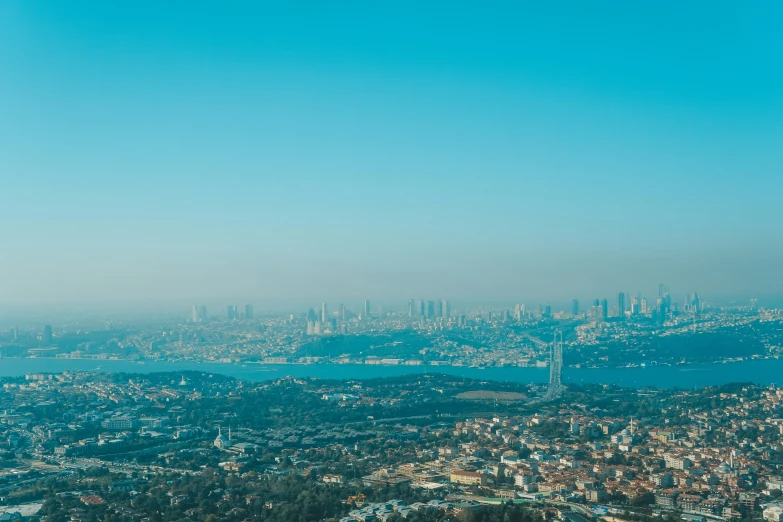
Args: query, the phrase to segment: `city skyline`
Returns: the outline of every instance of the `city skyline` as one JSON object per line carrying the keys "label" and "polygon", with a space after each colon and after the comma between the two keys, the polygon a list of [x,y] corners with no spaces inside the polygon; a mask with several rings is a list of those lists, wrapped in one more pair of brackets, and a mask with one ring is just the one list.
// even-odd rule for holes
{"label": "city skyline", "polygon": [[[349,317],[378,317],[386,313],[412,318],[445,319],[453,318],[467,311],[485,310],[505,312],[518,321],[526,314],[568,314],[575,316],[606,319],[626,316],[630,317],[662,310],[665,315],[674,312],[687,312],[705,305],[778,309],[779,305],[772,302],[764,303],[755,298],[739,301],[724,302],[705,297],[697,292],[688,292],[672,295],[664,285],[658,285],[659,297],[649,299],[643,292],[621,292],[613,299],[605,297],[592,298],[587,300],[575,298],[569,301],[535,300],[498,301],[481,303],[438,298],[431,299],[411,298],[404,302],[389,300],[346,302],[337,300],[321,302],[317,313],[311,304],[304,304],[259,308],[260,316],[290,315],[297,316],[306,315],[310,322],[323,324],[334,320],[343,324]],[[192,304],[188,314],[182,306],[172,306],[167,312],[184,317],[191,323],[201,323],[209,320],[224,319],[229,321],[257,319],[256,302],[236,303],[232,301],[206,304],[202,302]],[[60,312],[50,313],[37,309],[38,313],[21,315],[24,324],[46,323],[51,316],[57,316]],[[0,309],[0,326],[10,319]],[[113,309],[109,307],[106,312],[114,314],[121,313],[121,309]],[[74,318],[79,317],[79,308],[69,311]],[[15,328],[19,325],[11,319],[10,325]],[[154,313],[155,309],[148,309],[145,313]],[[372,307],[371,302],[376,302],[376,309]],[[126,318],[134,318],[132,313]]]}
{"label": "city skyline", "polygon": [[[247,362],[270,364],[370,364],[414,366],[539,367],[560,359],[551,348],[554,334],[564,343],[562,359],[575,367],[619,367],[658,364],[667,365],[713,361],[734,362],[762,357],[776,359],[781,347],[775,340],[780,331],[781,308],[766,307],[754,299],[732,306],[720,306],[696,291],[677,299],[664,284],[657,285],[657,296],[627,292],[619,292],[615,303],[598,296],[582,306],[572,300],[570,312],[552,304],[520,302],[510,306],[468,307],[445,299],[421,298],[389,306],[366,299],[361,303],[323,302],[286,313],[267,313],[251,303],[211,306],[197,302],[187,309],[191,312],[142,317],[127,314],[86,317],[72,312],[66,316],[16,322],[0,315],[0,357],[144,361]],[[555,378],[551,392],[559,390]]]}
{"label": "city skyline", "polygon": [[[476,300],[435,297],[400,299],[329,299],[325,301],[317,299],[288,301],[284,300],[244,299],[196,300],[188,302],[182,299],[154,302],[104,302],[81,304],[38,304],[0,305],[0,324],[15,317],[24,320],[44,321],[44,318],[64,314],[76,317],[104,314],[133,317],[137,315],[153,317],[157,314],[180,315],[198,323],[208,317],[226,317],[228,308],[232,314],[232,319],[272,314],[301,314],[311,307],[317,307],[318,321],[322,318],[322,306],[326,305],[329,317],[342,317],[346,310],[363,315],[368,300],[375,309],[409,315],[413,304],[413,316],[428,315],[428,303],[432,303],[434,316],[439,316],[438,307],[448,303],[448,310],[483,309],[513,310],[516,305],[529,308],[549,306],[553,312],[573,314],[575,308],[579,314],[591,313],[595,300],[601,304],[606,299],[609,311],[616,312],[622,304],[626,312],[631,312],[631,306],[638,298],[650,303],[651,310],[656,306],[656,296],[654,289],[647,292],[639,291],[602,292],[592,296],[581,296],[577,298],[517,298]],[[705,294],[691,291],[669,293],[669,302],[681,308],[695,292],[713,306],[747,306],[751,303],[764,308],[783,308],[783,297],[750,294],[739,296]]]}
{"label": "city skyline", "polygon": [[[366,301],[385,307],[408,310],[412,299],[417,306],[423,295],[430,295],[424,301],[425,305],[432,298],[434,307],[442,306],[444,299],[463,307],[512,306],[526,301],[529,305],[549,304],[563,311],[572,311],[575,302],[581,311],[595,300],[607,299],[616,306],[621,298],[627,310],[634,296],[644,296],[654,303],[663,287],[672,298],[672,302],[680,302],[688,295],[701,289],[695,286],[675,287],[652,282],[644,286],[629,285],[614,292],[605,288],[589,292],[545,292],[534,294],[512,294],[508,292],[493,296],[488,294],[472,298],[459,293],[426,293],[415,291],[405,297],[400,292],[384,295],[373,294],[372,299],[367,299],[367,294],[361,293],[350,296],[340,292],[330,296],[280,297],[251,295],[247,292],[234,295],[207,296],[201,295],[130,299],[119,297],[97,300],[68,300],[53,302],[19,299],[13,302],[0,294],[0,315],[7,312],[43,309],[93,312],[103,310],[115,311],[164,312],[180,311],[187,306],[190,316],[198,312],[190,307],[207,305],[212,309],[230,306],[250,306],[249,314],[255,313],[252,307],[256,306],[262,313],[275,312],[288,312],[315,305],[319,306],[318,315],[322,315],[321,307],[328,304],[349,306],[362,311]],[[783,292],[763,291],[759,292],[745,291],[732,293],[720,289],[715,292],[699,292],[710,297],[710,301],[717,305],[741,305],[750,300],[756,300],[764,307],[783,307]],[[618,298],[618,293],[625,295]]]}

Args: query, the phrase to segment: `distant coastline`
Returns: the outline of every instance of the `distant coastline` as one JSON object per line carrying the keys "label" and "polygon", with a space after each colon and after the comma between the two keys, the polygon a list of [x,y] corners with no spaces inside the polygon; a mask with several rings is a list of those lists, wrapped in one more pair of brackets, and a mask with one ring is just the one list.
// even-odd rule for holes
{"label": "distant coastline", "polygon": [[[12,356],[10,357],[0,357],[0,361],[8,359],[27,360],[51,360],[134,363],[138,364],[155,363],[212,364],[230,366],[244,365],[265,366],[310,366],[314,365],[331,366],[379,366],[383,367],[468,368],[484,370],[491,368],[547,369],[549,365],[513,365],[509,364],[494,366],[469,365],[459,362],[454,363],[447,361],[425,361],[417,360],[413,361],[398,359],[353,359],[345,361],[333,360],[313,360],[305,361],[299,360],[289,361],[282,357],[268,358],[274,360],[228,360],[224,359],[212,360],[182,359],[159,359],[135,357],[131,358],[125,358],[106,356],[91,357],[49,356]],[[771,354],[748,357],[729,358],[700,362],[683,361],[675,363],[654,360],[647,363],[620,365],[566,365],[565,368],[590,370],[607,369],[628,369],[639,368],[704,366],[726,364],[734,364],[753,361],[780,360],[780,354]]]}
{"label": "distant coastline", "polygon": [[[499,381],[543,384],[549,380],[549,369],[545,367],[492,367],[482,368],[462,366],[400,365],[332,364],[304,364],[300,363],[278,364],[244,364],[213,362],[143,360],[138,362],[114,359],[16,358],[0,359],[0,377],[20,377],[32,373],[61,373],[65,371],[78,371],[144,374],[148,373],[197,371],[224,375],[250,381],[263,381],[285,377],[343,380],[394,377],[407,375],[440,373],[486,381]],[[728,363],[714,363],[695,365],[654,366],[625,368],[565,368],[562,379],[566,383],[590,383],[613,384],[629,387],[690,388],[739,382],[753,382],[759,384],[783,384],[783,359],[772,358]]]}

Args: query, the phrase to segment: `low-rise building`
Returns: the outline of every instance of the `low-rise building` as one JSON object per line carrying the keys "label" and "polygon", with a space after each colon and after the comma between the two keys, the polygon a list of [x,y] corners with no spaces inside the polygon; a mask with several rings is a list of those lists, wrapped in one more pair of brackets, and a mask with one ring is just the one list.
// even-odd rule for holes
{"label": "low-rise building", "polygon": [[453,483],[468,485],[487,485],[487,478],[485,474],[474,472],[458,470],[459,471],[453,471],[450,475],[450,481]]}

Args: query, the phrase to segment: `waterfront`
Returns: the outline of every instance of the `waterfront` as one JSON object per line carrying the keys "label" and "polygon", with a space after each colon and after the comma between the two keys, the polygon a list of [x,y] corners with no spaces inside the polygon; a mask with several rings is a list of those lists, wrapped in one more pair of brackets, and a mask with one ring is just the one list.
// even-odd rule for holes
{"label": "waterfront", "polygon": [[[548,368],[518,367],[494,367],[485,369],[455,366],[392,366],[350,364],[272,365],[153,361],[136,362],[123,360],[58,359],[54,358],[0,358],[0,377],[16,377],[38,372],[57,373],[65,371],[87,371],[139,373],[196,371],[220,374],[251,381],[263,381],[288,376],[300,378],[339,379],[358,379],[379,378],[422,373],[440,373],[483,380],[535,383],[547,383],[549,372]],[[769,359],[721,364],[674,366],[654,366],[631,368],[599,369],[565,368],[563,378],[566,383],[600,383],[636,387],[650,386],[672,388],[689,388],[733,382],[752,382],[758,384],[783,384],[783,359]]]}

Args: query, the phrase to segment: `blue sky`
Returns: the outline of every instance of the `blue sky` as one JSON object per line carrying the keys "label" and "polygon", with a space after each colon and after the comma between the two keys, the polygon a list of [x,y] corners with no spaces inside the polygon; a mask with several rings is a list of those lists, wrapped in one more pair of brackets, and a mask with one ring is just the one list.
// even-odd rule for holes
{"label": "blue sky", "polygon": [[675,290],[739,296],[783,294],[783,235],[779,208],[783,185],[783,5],[778,2],[546,2],[530,3],[312,2],[0,2],[0,177],[4,196],[0,211],[0,304],[153,301],[406,299],[412,297],[533,300],[616,295],[617,290],[653,292],[661,281]]}

